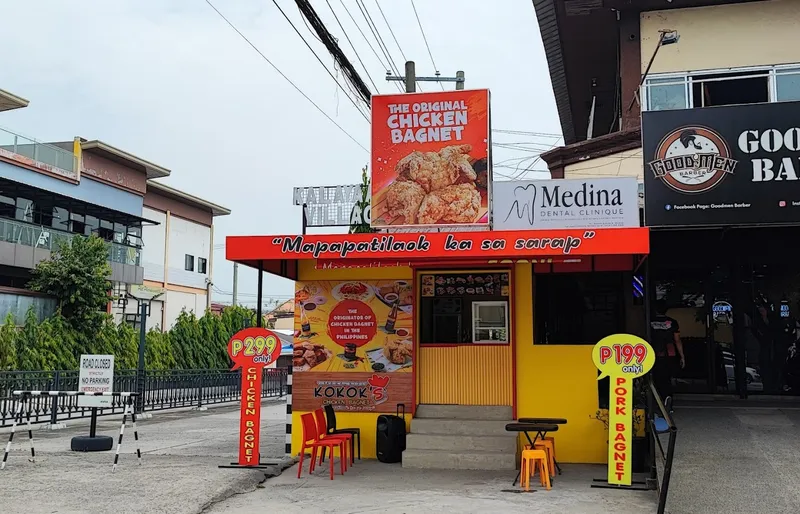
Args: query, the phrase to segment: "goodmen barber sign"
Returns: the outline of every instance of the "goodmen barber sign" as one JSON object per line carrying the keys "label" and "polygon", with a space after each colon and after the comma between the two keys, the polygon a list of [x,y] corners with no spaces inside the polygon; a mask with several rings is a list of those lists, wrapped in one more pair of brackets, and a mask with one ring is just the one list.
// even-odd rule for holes
{"label": "goodmen barber sign", "polygon": [[569,179],[495,182],[493,194],[493,221],[495,230],[555,229],[560,228],[590,228],[639,227],[637,180],[632,177],[585,179]]}
{"label": "goodmen barber sign", "polygon": [[644,167],[645,221],[648,226],[714,226],[800,222],[800,102],[776,103],[644,112],[642,116]]}

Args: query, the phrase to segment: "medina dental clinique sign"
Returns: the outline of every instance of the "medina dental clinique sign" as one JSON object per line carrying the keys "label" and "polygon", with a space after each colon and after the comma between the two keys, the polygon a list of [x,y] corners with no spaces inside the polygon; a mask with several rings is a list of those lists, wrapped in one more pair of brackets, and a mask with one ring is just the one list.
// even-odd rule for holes
{"label": "medina dental clinique sign", "polygon": [[800,102],[745,105],[682,110],[644,112],[642,118],[645,207],[645,223],[649,226],[715,226],[800,222]]}

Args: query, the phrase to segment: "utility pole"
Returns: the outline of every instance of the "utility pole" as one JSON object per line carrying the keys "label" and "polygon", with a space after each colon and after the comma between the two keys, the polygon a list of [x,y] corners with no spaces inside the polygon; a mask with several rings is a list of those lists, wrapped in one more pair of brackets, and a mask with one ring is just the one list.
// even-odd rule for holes
{"label": "utility pole", "polygon": [[394,76],[386,74],[386,81],[397,81],[405,83],[406,94],[416,92],[416,82],[456,82],[456,90],[464,90],[465,75],[463,71],[457,71],[455,77],[441,77],[438,73],[433,77],[420,77],[416,76],[414,60],[405,62],[405,76]]}
{"label": "utility pole", "polygon": [[232,305],[235,306],[237,305],[238,287],[238,263],[234,261],[233,268],[233,284],[232,301]]}

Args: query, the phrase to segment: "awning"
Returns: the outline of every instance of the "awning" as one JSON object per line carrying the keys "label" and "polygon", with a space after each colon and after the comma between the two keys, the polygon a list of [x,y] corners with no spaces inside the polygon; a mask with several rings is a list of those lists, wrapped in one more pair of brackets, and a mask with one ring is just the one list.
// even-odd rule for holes
{"label": "awning", "polygon": [[478,260],[486,261],[523,260],[604,255],[645,255],[649,253],[649,229],[645,227],[630,228],[572,229],[521,231],[494,231],[439,233],[374,233],[352,234],[243,236],[227,236],[226,241],[226,259],[283,277],[297,280],[298,260],[312,260],[335,263],[337,267],[344,267],[349,260],[357,267],[410,265],[428,262],[444,264]]}

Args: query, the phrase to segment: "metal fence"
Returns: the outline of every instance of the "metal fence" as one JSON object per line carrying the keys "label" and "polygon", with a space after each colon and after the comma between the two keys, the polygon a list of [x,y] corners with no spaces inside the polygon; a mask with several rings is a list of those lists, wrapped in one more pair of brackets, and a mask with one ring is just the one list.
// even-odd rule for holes
{"label": "metal fence", "polygon": [[[657,514],[664,514],[666,510],[666,505],[674,458],[676,439],[678,430],[670,413],[665,406],[655,386],[651,373],[646,379],[648,387],[648,431],[651,437],[650,445],[651,473],[651,480],[655,481],[655,487],[658,493],[658,499]],[[656,416],[662,417],[667,427],[657,427],[656,422]],[[660,435],[666,433],[668,437],[666,449],[663,444]],[[659,478],[658,470],[659,466],[664,470]]]}
{"label": "metal fence", "polygon": [[[145,371],[144,411],[151,411],[187,407],[201,407],[205,405],[239,401],[241,397],[241,370],[193,370]],[[50,390],[73,391],[78,390],[78,370],[63,371],[22,371],[0,372],[0,427],[12,425],[16,400],[10,395],[13,390]],[[31,401],[31,423],[54,423],[91,416],[91,409],[77,406],[78,397],[33,397]],[[287,370],[273,368],[263,370],[262,398],[284,396],[286,392]],[[116,370],[114,376],[114,391],[136,391],[137,370]],[[98,415],[122,413],[124,405],[120,398],[114,397],[112,407],[98,410]]]}

